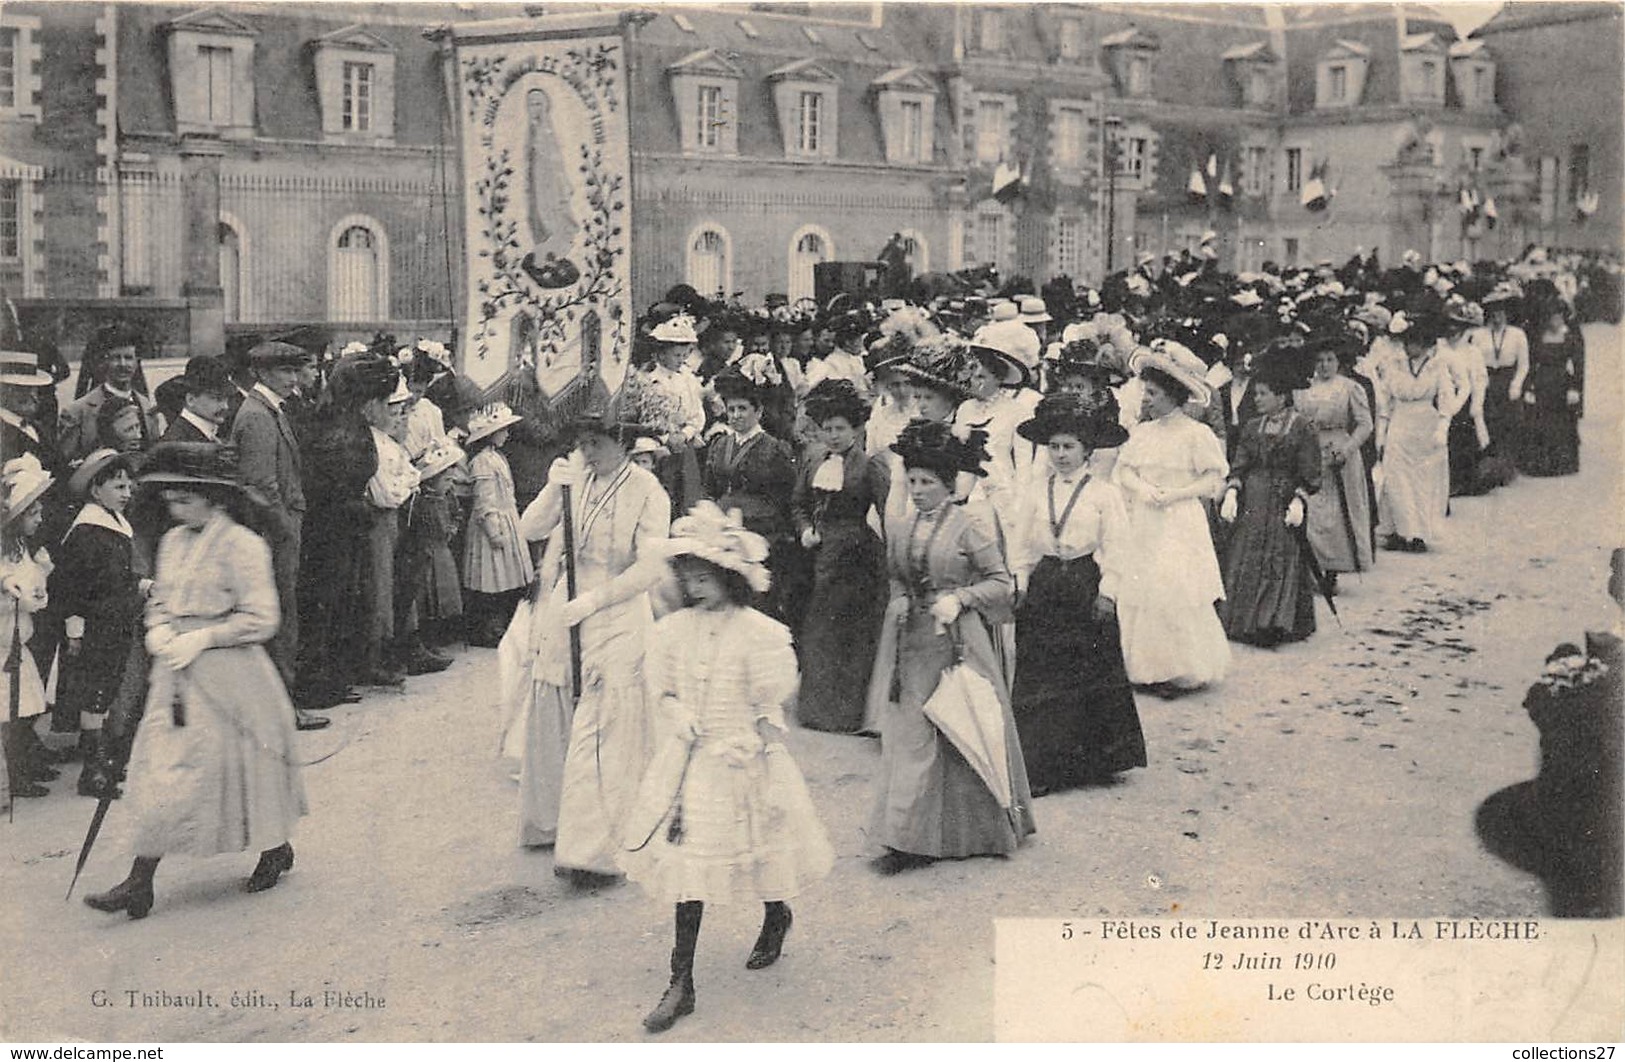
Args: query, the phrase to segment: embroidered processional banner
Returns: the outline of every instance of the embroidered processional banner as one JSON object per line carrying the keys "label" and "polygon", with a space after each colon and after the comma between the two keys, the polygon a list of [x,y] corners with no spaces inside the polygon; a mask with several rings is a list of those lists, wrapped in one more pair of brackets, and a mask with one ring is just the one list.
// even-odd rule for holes
{"label": "embroidered processional banner", "polygon": [[464,195],[466,305],[460,354],[464,373],[483,388],[503,381],[538,386],[537,401],[555,407],[574,394],[579,407],[587,392],[606,393],[618,388],[631,351],[629,152],[624,39],[619,25],[600,14],[462,24],[451,29]]}

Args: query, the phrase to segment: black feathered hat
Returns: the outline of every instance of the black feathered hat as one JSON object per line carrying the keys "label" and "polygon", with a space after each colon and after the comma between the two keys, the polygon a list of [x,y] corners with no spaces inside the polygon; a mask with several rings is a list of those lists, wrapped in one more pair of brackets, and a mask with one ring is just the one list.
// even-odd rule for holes
{"label": "black feathered hat", "polygon": [[991,458],[986,450],[987,432],[980,429],[957,429],[945,423],[917,419],[910,422],[902,431],[891,449],[902,457],[905,468],[918,467],[934,472],[951,485],[957,473],[967,472],[980,476],[987,475],[982,466]]}

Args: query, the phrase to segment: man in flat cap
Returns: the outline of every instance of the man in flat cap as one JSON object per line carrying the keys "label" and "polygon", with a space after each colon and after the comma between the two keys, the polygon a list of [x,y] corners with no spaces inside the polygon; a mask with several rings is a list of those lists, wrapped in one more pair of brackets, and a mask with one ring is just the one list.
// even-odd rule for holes
{"label": "man in flat cap", "polygon": [[285,401],[297,386],[300,368],[308,357],[302,348],[273,340],[255,345],[248,354],[256,382],[243,400],[231,426],[230,439],[239,452],[239,475],[244,485],[257,490],[268,504],[266,540],[272,552],[273,570],[282,614],[279,629],[267,648],[288,689],[297,689],[295,666],[298,632],[297,579],[299,567],[302,525],[306,504],[302,481],[300,447]]}

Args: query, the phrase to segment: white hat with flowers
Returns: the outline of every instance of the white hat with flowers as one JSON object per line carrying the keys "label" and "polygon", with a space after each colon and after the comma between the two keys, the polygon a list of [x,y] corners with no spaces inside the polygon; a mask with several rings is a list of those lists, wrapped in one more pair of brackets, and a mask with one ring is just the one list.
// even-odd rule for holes
{"label": "white hat with flowers", "polygon": [[506,403],[498,402],[480,408],[471,415],[468,424],[468,434],[466,442],[471,444],[492,434],[519,422],[523,417],[513,412]]}
{"label": "white hat with flowers", "polygon": [[31,453],[6,461],[0,472],[0,493],[3,497],[3,510],[0,515],[7,524],[20,516],[40,499],[53,482],[52,476],[46,472],[37,457]]}
{"label": "white hat with flowers", "polygon": [[687,515],[672,523],[671,537],[662,544],[662,553],[669,559],[684,556],[693,556],[743,576],[752,589],[764,594],[772,583],[766,565],[769,549],[767,539],[744,528],[741,512],[737,509],[725,511],[712,500],[700,500]]}

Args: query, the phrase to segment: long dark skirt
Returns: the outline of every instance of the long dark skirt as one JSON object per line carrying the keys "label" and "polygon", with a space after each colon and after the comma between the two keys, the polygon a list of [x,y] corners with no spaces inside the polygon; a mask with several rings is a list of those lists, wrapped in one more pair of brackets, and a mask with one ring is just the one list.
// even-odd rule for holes
{"label": "long dark skirt", "polygon": [[1093,608],[1102,575],[1092,556],[1065,561],[1051,555],[1037,565],[1016,615],[1016,675],[1011,704],[1032,789],[1036,794],[1104,779],[1115,773],[1147,764],[1145,743],[1131,687],[1125,669],[1116,619],[1096,620]]}
{"label": "long dark skirt", "polygon": [[1262,470],[1251,473],[1242,487],[1242,505],[1228,547],[1224,565],[1225,598],[1220,604],[1220,617],[1230,640],[1267,645],[1306,638],[1315,631],[1315,580],[1306,559],[1309,547],[1302,529],[1285,527],[1284,516],[1292,495],[1291,481],[1278,473]]}
{"label": "long dark skirt", "polygon": [[1465,406],[1452,418],[1448,432],[1448,457],[1450,476],[1450,496],[1472,496],[1484,493],[1488,488],[1480,483],[1478,473],[1482,452],[1478,445],[1476,429],[1469,409]]}
{"label": "long dark skirt", "polygon": [[811,729],[848,733],[857,731],[863,724],[868,687],[887,598],[887,584],[881,541],[864,523],[825,526],[821,545],[814,551],[812,592],[807,604],[798,644],[802,677],[797,712],[799,723]]}
{"label": "long dark skirt", "polygon": [[1488,448],[1482,452],[1478,467],[1478,477],[1481,485],[1488,487],[1503,486],[1516,477],[1516,459],[1519,442],[1520,414],[1517,405],[1509,396],[1510,383],[1516,372],[1516,366],[1489,369],[1489,377],[1484,405],[1484,419],[1491,439]]}
{"label": "long dark skirt", "polygon": [[1527,475],[1539,477],[1570,475],[1579,472],[1579,451],[1578,420],[1573,410],[1562,405],[1560,399],[1541,405],[1526,405],[1522,426],[1522,436],[1518,464],[1518,470]]}

